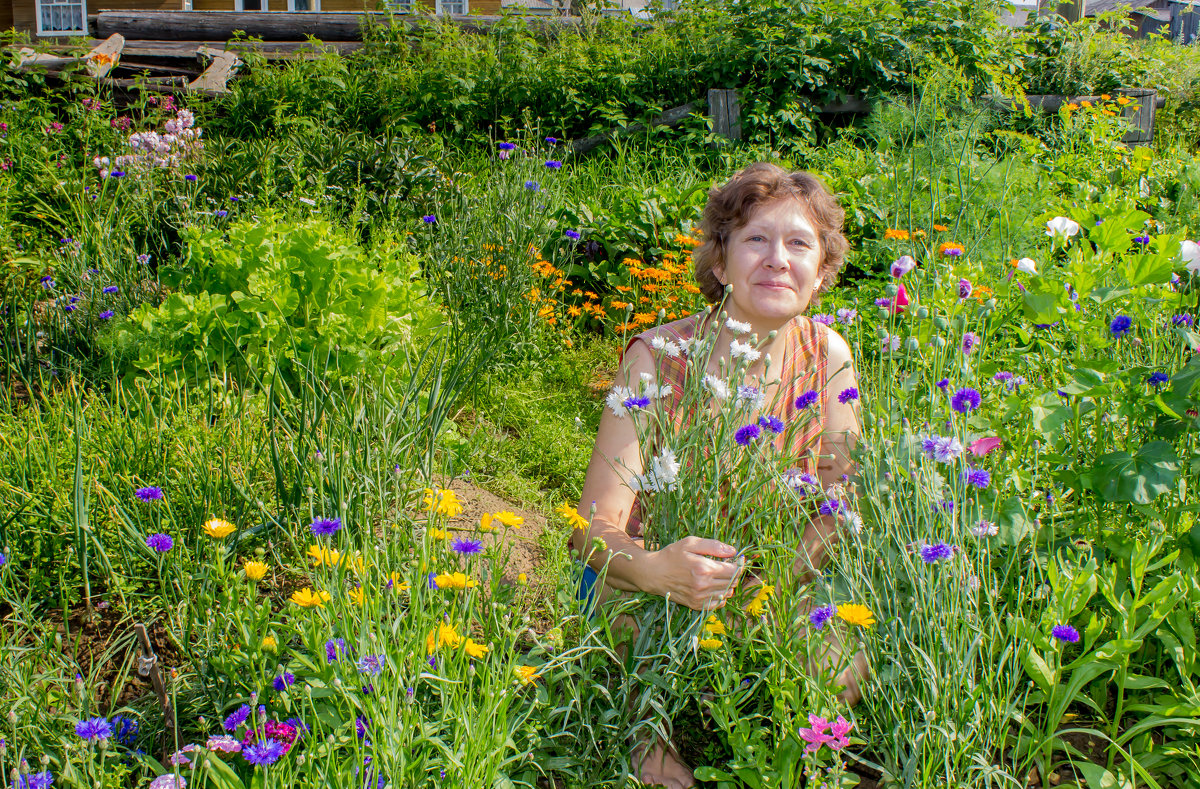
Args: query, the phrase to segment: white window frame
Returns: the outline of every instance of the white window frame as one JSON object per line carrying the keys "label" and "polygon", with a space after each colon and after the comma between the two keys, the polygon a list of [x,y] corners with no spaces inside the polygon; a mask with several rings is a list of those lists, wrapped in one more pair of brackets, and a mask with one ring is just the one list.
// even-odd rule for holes
{"label": "white window frame", "polygon": [[463,15],[469,14],[469,0],[436,0],[436,14],[440,15],[445,14],[456,13],[446,10],[446,6],[452,4],[456,6],[461,4],[461,11],[457,12],[456,15],[460,14]]}
{"label": "white window frame", "polygon": [[[308,0],[313,7],[307,10],[316,12],[321,10],[320,5],[320,0]],[[244,0],[235,0],[235,11],[240,12],[245,12]],[[286,0],[286,10],[292,12],[296,11],[295,4],[295,0]],[[265,12],[271,10],[269,6],[270,0],[262,0],[262,7],[260,10]],[[283,0],[276,0],[277,4]]]}
{"label": "white window frame", "polygon": [[[35,8],[36,32],[39,37],[60,36],[87,36],[87,7],[86,0],[35,0]],[[80,11],[81,28],[74,30],[44,30],[42,22],[42,11],[45,6],[79,7]]]}

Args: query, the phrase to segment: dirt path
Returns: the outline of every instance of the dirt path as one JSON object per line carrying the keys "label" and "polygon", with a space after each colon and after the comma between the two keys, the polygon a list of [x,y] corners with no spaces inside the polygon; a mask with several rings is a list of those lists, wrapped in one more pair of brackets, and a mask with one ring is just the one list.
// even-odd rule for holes
{"label": "dirt path", "polygon": [[503,578],[506,582],[515,583],[519,573],[525,573],[531,585],[553,584],[553,569],[544,566],[547,558],[539,540],[547,529],[562,531],[555,525],[548,524],[545,516],[525,510],[501,498],[466,481],[459,479],[452,482],[450,487],[456,494],[463,508],[462,514],[449,520],[450,530],[476,534],[482,514],[509,511],[525,519],[520,528],[504,529],[481,535],[484,545],[490,546],[504,539],[509,550]]}

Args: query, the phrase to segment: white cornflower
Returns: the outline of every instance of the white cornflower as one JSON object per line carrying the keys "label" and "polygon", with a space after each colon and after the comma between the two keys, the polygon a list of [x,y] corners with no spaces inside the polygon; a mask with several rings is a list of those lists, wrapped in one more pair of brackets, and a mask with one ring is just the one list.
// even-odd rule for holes
{"label": "white cornflower", "polygon": [[640,377],[642,382],[642,396],[653,400],[662,398],[670,395],[673,391],[671,385],[667,384],[659,386],[652,375],[648,373],[642,373]]}
{"label": "white cornflower", "polygon": [[980,520],[972,530],[973,534],[977,537],[981,538],[998,535],[998,526],[995,524],[986,520]]}
{"label": "white cornflower", "polygon": [[753,363],[761,357],[761,353],[748,343],[742,343],[737,340],[733,340],[730,344],[730,355],[732,359],[737,359],[744,358],[749,363]]}
{"label": "white cornflower", "polygon": [[633,390],[628,387],[620,386],[615,386],[609,393],[606,398],[606,406],[619,418],[623,418],[628,414],[628,410],[624,404],[626,400],[634,396]]}
{"label": "white cornflower", "polygon": [[636,492],[643,492],[654,493],[666,491],[675,491],[678,487],[678,476],[680,465],[673,451],[668,448],[663,450],[660,454],[652,459],[650,469],[644,474],[634,475],[629,486]]}
{"label": "white cornflower", "polygon": [[755,410],[760,408],[765,400],[765,394],[756,387],[749,385],[739,385],[737,390],[736,399],[738,403],[743,405],[749,410]]}
{"label": "white cornflower", "polygon": [[681,349],[678,344],[661,335],[656,335],[650,340],[650,345],[653,350],[661,352],[669,358],[677,358],[681,353]]}
{"label": "white cornflower", "polygon": [[725,326],[733,335],[740,335],[751,331],[752,327],[750,324],[736,320],[730,317],[726,317]]}
{"label": "white cornflower", "polygon": [[728,383],[710,374],[704,377],[703,382],[704,386],[716,400],[725,400],[729,398],[730,394]]}
{"label": "white cornflower", "polygon": [[862,531],[863,525],[863,521],[861,515],[854,511],[847,511],[845,514],[846,525],[850,532],[854,534],[858,534]]}

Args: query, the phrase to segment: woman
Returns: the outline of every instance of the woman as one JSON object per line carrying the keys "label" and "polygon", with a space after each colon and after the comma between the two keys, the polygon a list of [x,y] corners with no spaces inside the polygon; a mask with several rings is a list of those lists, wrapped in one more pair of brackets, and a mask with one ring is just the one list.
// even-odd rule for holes
{"label": "woman", "polygon": [[[726,184],[710,191],[701,224],[704,241],[693,253],[696,281],[710,303],[720,302],[729,319],[746,325],[761,339],[777,333],[758,349],[763,353],[747,372],[758,377],[767,412],[787,422],[798,407],[792,394],[808,390],[827,393],[817,402],[820,417],[781,449],[793,453],[797,470],[817,474],[825,487],[842,482],[851,470],[850,453],[860,428],[853,401],[826,395],[857,386],[849,348],[839,334],[803,316],[814,297],[832,287],[848,245],[841,232],[844,213],[821,181],[804,172],[788,172],[770,163],[757,163],[734,175]],[[581,597],[590,597],[597,570],[607,567],[602,596],[623,590],[655,594],[701,612],[720,607],[733,594],[741,568],[735,547],[717,541],[689,536],[656,550],[646,550],[640,538],[640,507],[629,479],[642,472],[642,456],[632,422],[604,411],[582,494],[580,513],[591,525],[574,531],[570,545],[576,550],[598,544],[606,549],[590,552]],[[703,313],[640,334],[628,343],[614,385],[636,386],[642,374],[663,375],[677,395],[682,366],[660,372],[651,344],[689,339],[715,329]],[[694,786],[694,777],[672,749],[660,741],[640,754],[634,767],[643,784],[663,784],[671,789]],[[812,522],[801,539],[806,553],[796,559],[798,573],[823,565],[828,547],[836,538],[836,519],[829,516]],[[722,323],[708,371],[714,375],[732,367],[727,351],[735,335]],[[850,702],[857,700],[853,671],[844,681]]]}

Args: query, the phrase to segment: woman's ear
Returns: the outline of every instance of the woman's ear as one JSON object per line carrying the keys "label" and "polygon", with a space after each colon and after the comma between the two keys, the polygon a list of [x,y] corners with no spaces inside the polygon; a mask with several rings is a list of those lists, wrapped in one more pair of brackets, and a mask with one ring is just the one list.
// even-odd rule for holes
{"label": "woman's ear", "polygon": [[725,276],[725,269],[723,265],[715,265],[712,270],[712,274],[719,284],[723,287],[727,284]]}

